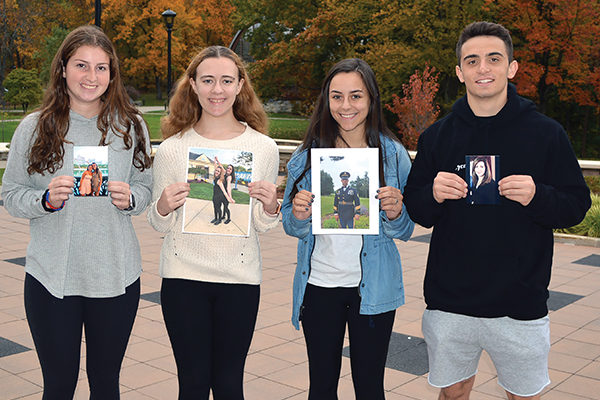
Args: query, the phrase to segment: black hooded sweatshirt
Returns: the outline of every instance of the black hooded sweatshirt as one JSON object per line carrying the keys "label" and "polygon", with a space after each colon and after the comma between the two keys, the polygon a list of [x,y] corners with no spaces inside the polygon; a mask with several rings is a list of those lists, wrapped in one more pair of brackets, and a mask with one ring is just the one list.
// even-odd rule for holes
{"label": "black hooded sweatshirt", "polygon": [[[477,317],[509,317],[521,320],[533,320],[547,315],[548,284],[550,280],[553,251],[553,228],[569,227],[580,222],[591,205],[590,195],[578,163],[564,129],[555,121],[538,112],[532,102],[517,95],[515,87],[509,83],[507,103],[496,116],[479,118],[472,113],[465,96],[455,103],[451,113],[428,128],[419,138],[418,151],[405,187],[404,202],[411,219],[425,227],[433,227],[424,286],[424,292],[427,308]],[[498,155],[500,160],[497,181],[509,175],[530,175],[536,184],[536,193],[529,205],[524,206],[501,196],[500,205],[470,205],[466,199],[447,200],[440,204],[435,201],[432,190],[433,180],[439,171],[454,172],[466,181],[466,155]]]}

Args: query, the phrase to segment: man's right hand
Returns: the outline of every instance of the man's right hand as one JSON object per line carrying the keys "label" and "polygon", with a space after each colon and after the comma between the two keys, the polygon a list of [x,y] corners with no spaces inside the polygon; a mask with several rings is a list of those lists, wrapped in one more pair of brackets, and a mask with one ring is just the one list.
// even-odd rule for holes
{"label": "man's right hand", "polygon": [[454,173],[444,172],[438,172],[438,173],[433,182],[433,197],[440,204],[449,199],[454,200],[467,197],[467,184],[463,179]]}

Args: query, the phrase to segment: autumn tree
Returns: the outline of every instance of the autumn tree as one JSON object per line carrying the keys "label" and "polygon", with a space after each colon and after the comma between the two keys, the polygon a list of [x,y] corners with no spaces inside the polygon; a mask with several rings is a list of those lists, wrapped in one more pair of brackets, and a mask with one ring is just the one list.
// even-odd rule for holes
{"label": "autumn tree", "polygon": [[394,113],[398,118],[396,125],[402,138],[402,142],[407,149],[412,150],[416,150],[419,137],[423,131],[435,122],[440,112],[439,106],[435,104],[434,100],[439,88],[438,80],[439,74],[434,67],[426,66],[422,72],[418,70],[411,75],[408,83],[402,85],[403,97],[393,94],[393,98],[392,105],[386,103],[385,107]]}
{"label": "autumn tree", "polygon": [[578,145],[580,155],[585,156],[587,152],[587,144],[590,132],[597,138],[599,132],[598,121],[600,109],[599,86],[600,65],[599,61],[600,49],[600,28],[598,24],[600,17],[600,2],[596,0],[507,0],[497,1],[487,0],[497,9],[499,22],[506,26],[511,32],[515,46],[515,56],[519,63],[519,70],[514,80],[518,87],[520,93],[533,99],[538,105],[541,111],[557,119],[564,125],[571,137]]}
{"label": "autumn tree", "polygon": [[172,63],[174,81],[184,71],[193,55],[202,48],[211,45],[228,45],[233,35],[233,23],[230,16],[234,9],[229,0],[207,0],[200,2],[191,2],[187,0],[103,0],[103,20],[105,21],[106,31],[117,47],[121,60],[124,77],[139,87],[156,87],[157,97],[161,97],[161,82],[166,81],[167,69],[167,33],[160,13],[170,8],[177,13],[172,34]]}
{"label": "autumn tree", "polygon": [[441,80],[445,85],[443,93],[447,102],[454,101],[460,89],[454,71],[456,63],[453,50],[460,31],[468,23],[488,15],[489,11],[483,7],[485,0],[462,2],[447,0],[350,0],[342,2],[333,0],[255,0],[248,2],[250,9],[239,7],[235,14],[239,26],[249,26],[246,38],[252,42],[252,54],[257,60],[252,69],[261,97],[266,98],[300,99],[311,105],[318,94],[321,82],[328,69],[336,62],[344,58],[357,57],[365,59],[376,73],[384,101],[389,102],[392,94],[401,91],[401,82],[406,81],[416,68],[421,68],[427,61],[441,72]]}
{"label": "autumn tree", "polygon": [[0,34],[1,38],[0,59],[0,83],[4,80],[5,74],[15,68],[21,68],[42,70],[42,59],[35,56],[42,46],[46,38],[50,35],[53,28],[58,27],[69,30],[91,21],[93,13],[91,3],[87,0],[57,0],[53,1],[41,0],[0,0]]}

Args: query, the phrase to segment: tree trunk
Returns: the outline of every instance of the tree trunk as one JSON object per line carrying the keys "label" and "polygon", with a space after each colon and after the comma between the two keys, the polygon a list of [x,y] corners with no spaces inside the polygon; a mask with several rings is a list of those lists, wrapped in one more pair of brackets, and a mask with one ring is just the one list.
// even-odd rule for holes
{"label": "tree trunk", "polygon": [[157,92],[156,93],[156,99],[161,100],[162,100],[162,96],[161,85],[160,79],[158,75],[155,75],[155,84]]}

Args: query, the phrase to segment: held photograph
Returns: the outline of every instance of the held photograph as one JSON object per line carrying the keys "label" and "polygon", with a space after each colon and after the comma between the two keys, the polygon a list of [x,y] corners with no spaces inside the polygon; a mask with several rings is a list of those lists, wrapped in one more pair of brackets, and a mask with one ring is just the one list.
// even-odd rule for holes
{"label": "held photograph", "polygon": [[379,182],[378,155],[378,148],[332,148],[322,149],[311,149],[311,170],[313,186],[312,190],[315,195],[312,224],[313,234],[379,234],[379,202],[375,197]]}
{"label": "held photograph", "polygon": [[468,183],[467,202],[471,205],[496,205],[500,203],[500,197],[498,187],[498,183],[500,160],[500,156],[496,155],[468,155],[466,158],[466,180]]}
{"label": "held photograph", "polygon": [[108,167],[108,146],[74,146],[73,151],[73,173],[75,180],[74,195],[84,197],[108,196],[107,184],[109,176]]}
{"label": "held photograph", "polygon": [[188,158],[186,176],[191,189],[183,208],[183,224],[182,231],[186,233],[228,235],[237,236],[248,236],[250,227],[251,199],[248,193],[248,183],[252,181],[253,159],[253,153],[239,150],[189,147],[188,152]]}

